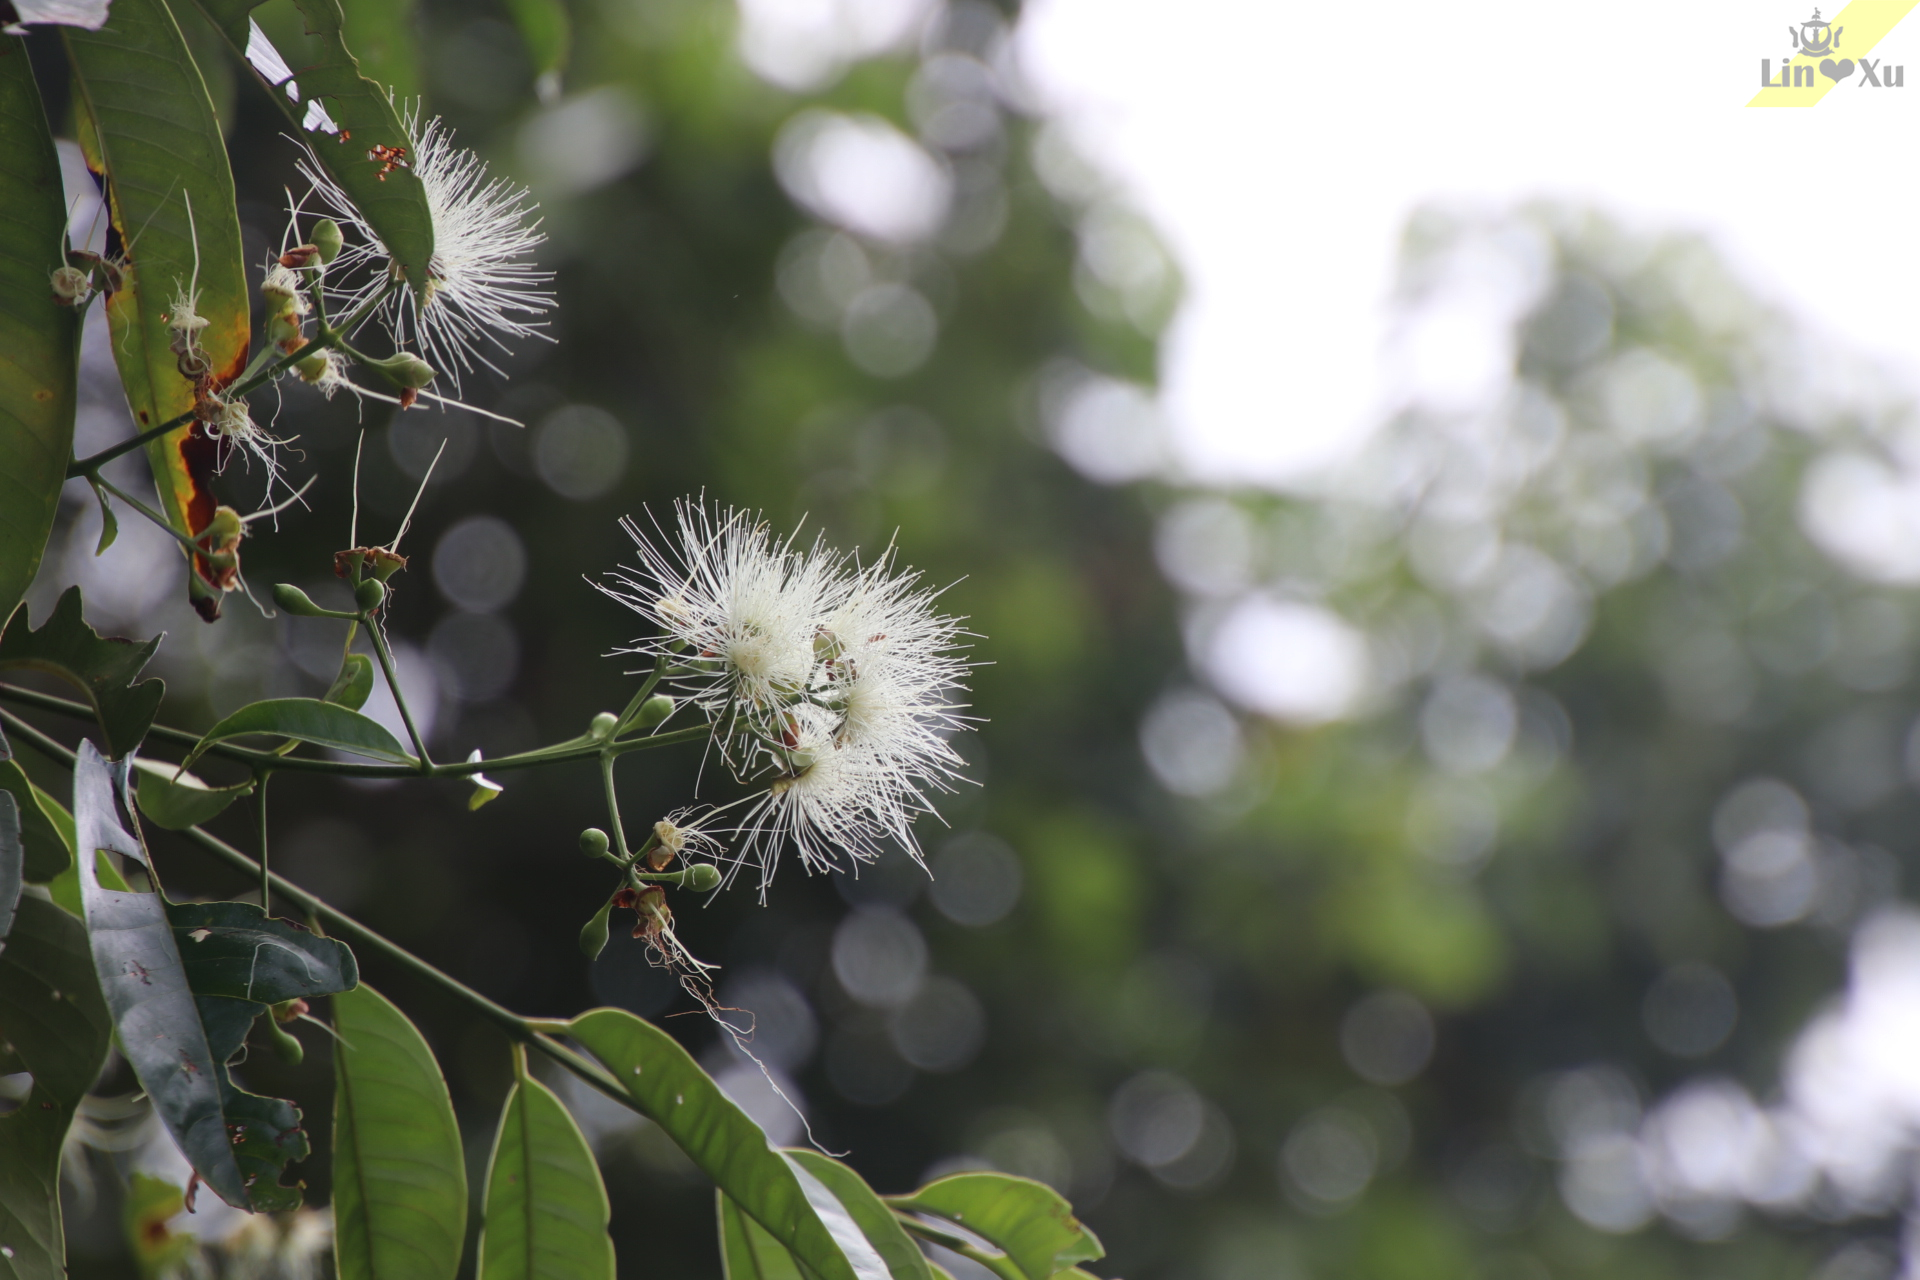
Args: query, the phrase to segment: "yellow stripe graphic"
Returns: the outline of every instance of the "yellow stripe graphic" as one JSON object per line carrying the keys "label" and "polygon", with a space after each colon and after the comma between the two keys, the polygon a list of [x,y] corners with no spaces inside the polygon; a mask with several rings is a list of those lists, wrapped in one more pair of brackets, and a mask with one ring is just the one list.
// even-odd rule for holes
{"label": "yellow stripe graphic", "polygon": [[[1830,20],[1832,28],[1841,32],[1837,47],[1822,56],[1795,55],[1783,62],[1773,64],[1773,86],[1762,88],[1749,103],[1748,107],[1814,107],[1837,84],[1860,85],[1865,82],[1863,69],[1858,65],[1862,56],[1869,56],[1880,41],[1920,0],[1853,0]],[[1838,64],[1847,59],[1855,63],[1852,75],[1835,81],[1820,73],[1819,65],[1823,60]],[[1811,84],[1794,85],[1794,67],[1809,67]]]}

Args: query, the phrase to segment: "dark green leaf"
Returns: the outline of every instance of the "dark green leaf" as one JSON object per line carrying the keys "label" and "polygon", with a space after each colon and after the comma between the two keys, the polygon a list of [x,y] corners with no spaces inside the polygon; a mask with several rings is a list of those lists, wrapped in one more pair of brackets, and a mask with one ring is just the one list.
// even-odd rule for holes
{"label": "dark green leaf", "polygon": [[1074,1218],[1070,1204],[1054,1190],[1036,1181],[997,1173],[964,1173],[937,1180],[908,1197],[889,1197],[887,1203],[898,1209],[923,1212],[946,1218],[1003,1250],[1029,1280],[1043,1280],[1078,1263],[1098,1259],[1104,1252],[1097,1238]]}
{"label": "dark green leaf", "polygon": [[21,824],[17,803],[10,792],[0,790],[0,951],[4,951],[5,942],[10,932],[24,883],[24,853],[21,838]]}
{"label": "dark green leaf", "polygon": [[529,1077],[518,1081],[509,1093],[489,1166],[477,1272],[479,1280],[610,1280],[616,1274],[614,1249],[606,1231],[611,1209],[593,1153],[563,1103],[541,1083]]}
{"label": "dark green leaf", "polygon": [[269,734],[400,763],[412,763],[412,759],[385,728],[364,715],[334,703],[308,698],[281,698],[252,703],[227,716],[205,734],[183,763],[189,765],[213,744],[227,739],[256,734]]}
{"label": "dark green leaf", "polygon": [[0,1118],[0,1238],[12,1251],[0,1261],[0,1276],[10,1280],[64,1280],[64,1258],[58,1189],[61,1147],[75,1108],[101,1069],[108,1049],[110,1022],[95,979],[85,930],[78,920],[43,898],[29,895],[21,899],[5,952],[0,954],[0,1029],[24,1068],[33,1074],[33,1087],[18,1109]]}
{"label": "dark green leaf", "polygon": [[810,1149],[789,1149],[786,1156],[831,1193],[880,1257],[894,1280],[932,1280],[928,1265],[919,1247],[900,1224],[896,1216],[859,1175],[845,1165]]}
{"label": "dark green leaf", "polygon": [[323,700],[357,712],[364,706],[373,689],[374,664],[368,656],[363,654],[348,654],[343,659],[341,668]]}
{"label": "dark green leaf", "polygon": [[141,814],[167,830],[180,830],[206,822],[226,809],[234,800],[251,793],[255,787],[251,781],[224,788],[211,787],[195,775],[168,762],[134,758],[136,771],[136,797]]}
{"label": "dark green leaf", "polygon": [[612,1071],[642,1113],[655,1121],[706,1175],[820,1280],[850,1280],[858,1274],[811,1203],[793,1166],[768,1145],[763,1131],[732,1102],[674,1039],[655,1027],[620,1009],[595,1009],[579,1016],[568,1025],[568,1032]]}
{"label": "dark green leaf", "polygon": [[101,519],[101,531],[97,541],[95,553],[96,557],[102,555],[114,544],[118,536],[118,528],[117,517],[105,491],[96,485],[94,490]]}
{"label": "dark green leaf", "polygon": [[62,819],[67,816],[58,804],[35,787],[7,753],[4,737],[0,737],[0,790],[9,793],[15,802],[24,854],[24,880],[36,883],[50,882],[73,864],[67,836],[49,813],[57,811]]}
{"label": "dark green leaf", "polygon": [[76,686],[94,709],[111,754],[117,759],[132,750],[146,735],[164,693],[164,683],[157,678],[134,682],[157,648],[165,633],[142,643],[120,638],[103,638],[84,621],[78,586],[68,588],[59,598],[52,613],[38,630],[32,630],[26,609],[16,611],[0,639],[0,669],[32,668],[60,676]]}
{"label": "dark green leaf", "polygon": [[451,1280],[460,1264],[467,1209],[465,1168],[458,1126],[444,1079],[426,1041],[402,1013],[371,988],[364,985],[332,999],[335,1032],[334,1203],[337,1266],[341,1280]]}
{"label": "dark green leaf", "polygon": [[[262,43],[270,43],[292,75],[300,100],[289,99],[285,77],[268,94],[376,233],[415,291],[425,289],[434,247],[432,217],[420,179],[408,168],[388,169],[370,156],[374,147],[401,148],[411,156],[414,146],[384,87],[365,77],[343,37],[344,17],[339,0],[281,0],[262,6],[255,0],[199,0],[203,9],[243,56],[253,40],[250,14],[258,7]],[[308,130],[304,123],[316,99],[341,130],[339,135]],[[270,81],[260,62],[249,60],[264,83]]]}
{"label": "dark green leaf", "polygon": [[412,0],[342,0],[344,43],[358,63],[361,73],[389,91],[395,101],[404,102],[422,97],[423,85],[415,39],[415,5]]}
{"label": "dark green leaf", "polygon": [[0,468],[0,619],[13,613],[35,575],[54,520],[72,446],[76,399],[77,347],[81,309],[55,300],[51,274],[65,265],[66,204],[53,140],[22,40],[0,35],[0,456],[7,460]]}
{"label": "dark green leaf", "polygon": [[[229,1205],[263,1211],[297,1207],[299,1190],[278,1183],[286,1162],[304,1157],[307,1145],[292,1104],[244,1093],[231,1084],[224,1066],[261,1006],[214,996],[196,997],[189,984],[162,897],[157,893],[120,892],[100,884],[92,857],[76,858],[94,968],[120,1045],[162,1120],[205,1183]],[[82,741],[74,769],[77,850],[106,851],[146,862],[145,851],[120,822],[116,797],[125,793],[130,765],[105,761],[89,740]]]}
{"label": "dark green leaf", "polygon": [[716,1191],[724,1280],[810,1280],[787,1250],[722,1191]]}
{"label": "dark green leaf", "polygon": [[[114,0],[106,23],[98,32],[65,31],[84,148],[104,176],[112,223],[125,259],[124,287],[110,296],[107,307],[115,357],[137,424],[144,430],[190,411],[198,398],[194,381],[182,373],[167,321],[178,296],[197,291],[196,312],[208,322],[197,339],[215,389],[237,377],[248,362],[250,306],[233,182],[215,109],[188,45],[164,0]],[[196,534],[210,525],[216,504],[208,485],[216,446],[197,426],[149,443],[148,455],[165,516],[183,533]],[[209,612],[217,614],[218,589],[211,589]]]}
{"label": "dark green leaf", "polygon": [[569,20],[560,0],[507,0],[507,6],[526,46],[536,73],[538,94],[544,99],[551,100],[559,93],[560,77],[569,55],[571,36]]}
{"label": "dark green leaf", "polygon": [[231,997],[263,1004],[275,1004],[292,999],[308,999],[349,990],[358,983],[357,963],[351,951],[340,941],[320,936],[294,922],[267,916],[259,906],[240,902],[167,904],[167,913],[192,991],[200,995]]}

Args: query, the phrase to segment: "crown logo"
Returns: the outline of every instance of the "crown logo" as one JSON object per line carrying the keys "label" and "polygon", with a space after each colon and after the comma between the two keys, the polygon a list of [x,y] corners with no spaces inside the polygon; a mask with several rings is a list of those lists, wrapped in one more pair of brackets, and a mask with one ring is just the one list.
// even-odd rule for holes
{"label": "crown logo", "polygon": [[1790,38],[1797,52],[1803,55],[1819,57],[1838,49],[1843,28],[1835,28],[1821,18],[1820,10],[1816,8],[1811,19],[1795,27],[1789,26]]}

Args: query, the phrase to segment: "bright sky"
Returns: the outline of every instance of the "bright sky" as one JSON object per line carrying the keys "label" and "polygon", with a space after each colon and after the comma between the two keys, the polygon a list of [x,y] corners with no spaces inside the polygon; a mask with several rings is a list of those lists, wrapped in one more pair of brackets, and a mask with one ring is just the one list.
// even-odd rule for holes
{"label": "bright sky", "polygon": [[[1019,54],[1044,99],[1071,118],[1076,138],[1119,177],[1169,242],[1188,279],[1188,296],[1163,352],[1163,392],[1191,467],[1221,479],[1282,479],[1342,451],[1375,416],[1380,390],[1381,309],[1406,214],[1428,199],[1492,208],[1539,196],[1591,201],[1646,227],[1705,231],[1757,291],[1920,382],[1920,180],[1909,157],[1920,115],[1920,13],[1905,18],[1867,57],[1915,67],[1904,89],[1873,89],[1857,70],[1810,110],[1748,110],[1766,57],[1777,67],[1792,51],[1787,31],[1812,16],[1803,0],[1703,0],[1647,8],[1580,0],[1485,0],[1464,6],[1409,0],[1329,6],[1267,0],[1029,0]],[[1863,9],[1904,9],[1912,0],[1855,0],[1841,26],[1864,27]],[[1841,53],[1860,56],[1842,33]]]}

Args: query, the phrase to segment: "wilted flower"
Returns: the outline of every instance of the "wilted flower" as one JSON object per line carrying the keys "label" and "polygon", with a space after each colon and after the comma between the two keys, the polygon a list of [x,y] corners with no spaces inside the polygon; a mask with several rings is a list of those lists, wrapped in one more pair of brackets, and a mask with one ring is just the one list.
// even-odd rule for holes
{"label": "wilted flower", "polygon": [[[474,153],[459,147],[438,117],[422,124],[416,108],[403,121],[414,151],[403,163],[421,180],[432,220],[435,247],[421,289],[401,288],[389,291],[375,309],[398,345],[413,343],[433,366],[447,372],[455,382],[477,362],[499,371],[482,349],[483,340],[505,352],[504,339],[536,335],[553,298],[543,286],[552,278],[530,261],[530,254],[546,238],[528,218],[534,207],[525,188],[488,175],[487,165]],[[309,154],[298,166],[334,219],[355,232],[329,268],[329,302],[343,317],[387,289],[396,272],[390,252],[336,181]]]}

